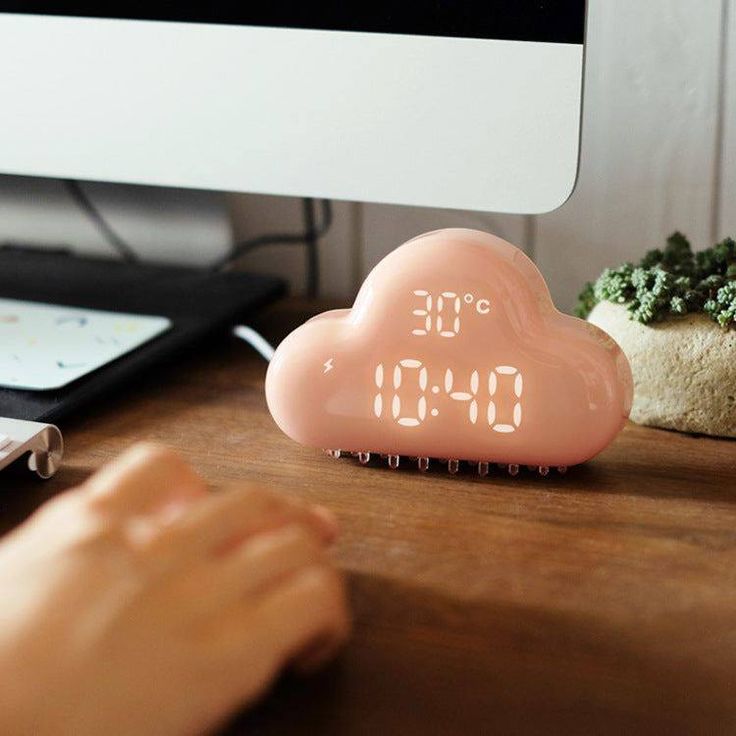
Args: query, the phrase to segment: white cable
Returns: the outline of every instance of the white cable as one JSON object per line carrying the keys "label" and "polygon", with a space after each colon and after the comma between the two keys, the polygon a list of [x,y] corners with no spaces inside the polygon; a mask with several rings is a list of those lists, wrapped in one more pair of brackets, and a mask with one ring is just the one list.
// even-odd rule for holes
{"label": "white cable", "polygon": [[261,335],[251,327],[243,325],[239,325],[233,328],[233,334],[238,338],[243,340],[249,344],[269,363],[273,357],[275,352],[274,347]]}

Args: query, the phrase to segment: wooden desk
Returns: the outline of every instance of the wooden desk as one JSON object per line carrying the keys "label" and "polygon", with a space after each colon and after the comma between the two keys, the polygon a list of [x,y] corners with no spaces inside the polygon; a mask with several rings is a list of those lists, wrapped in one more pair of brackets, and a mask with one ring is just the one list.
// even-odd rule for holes
{"label": "wooden desk", "polygon": [[[231,724],[232,733],[285,734],[665,733],[732,732],[736,729],[736,443],[629,426],[608,451],[586,466],[544,479],[525,474],[515,479],[498,474],[482,480],[471,475],[361,467],[353,460],[332,461],[318,452],[296,446],[277,430],[267,413],[262,389],[265,366],[246,345],[226,338],[65,427],[68,451],[65,467],[53,481],[43,484],[23,475],[0,476],[2,519],[6,529],[51,495],[76,482],[137,439],[156,439],[180,449],[212,484],[249,478],[286,488],[287,492],[335,508],[345,531],[335,554],[350,576],[356,619],[355,636],[340,662],[307,683],[284,680],[262,706]],[[277,333],[303,315],[295,306],[272,313],[267,331]]]}

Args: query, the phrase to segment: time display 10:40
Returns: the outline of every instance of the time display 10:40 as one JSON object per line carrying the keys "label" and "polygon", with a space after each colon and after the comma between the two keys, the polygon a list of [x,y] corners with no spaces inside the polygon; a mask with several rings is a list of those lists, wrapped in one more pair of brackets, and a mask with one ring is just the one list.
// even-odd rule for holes
{"label": "time display 10:40", "polygon": [[[419,357],[405,357],[390,365],[383,362],[374,367],[375,392],[373,400],[373,413],[378,419],[389,418],[404,427],[419,427],[430,417],[440,416],[440,408],[430,406],[432,394],[437,397],[441,394],[465,406],[463,414],[471,425],[485,426],[496,433],[507,434],[517,431],[522,425],[522,400],[524,381],[521,371],[513,365],[481,366],[462,377],[448,367],[437,383],[430,382],[430,370]],[[411,312],[416,321],[411,331],[411,336],[451,340],[461,334],[464,310],[472,310],[483,317],[492,311],[488,299],[475,299],[471,293],[462,297],[455,292],[445,291],[436,297],[426,290],[415,290],[413,294],[419,302]]]}

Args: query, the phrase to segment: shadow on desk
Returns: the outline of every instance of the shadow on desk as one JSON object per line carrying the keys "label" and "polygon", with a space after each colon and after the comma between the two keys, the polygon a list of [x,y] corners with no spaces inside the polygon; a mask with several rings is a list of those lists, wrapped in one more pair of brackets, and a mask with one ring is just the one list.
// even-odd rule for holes
{"label": "shadow on desk", "polygon": [[676,643],[644,629],[606,628],[572,611],[566,615],[517,606],[453,600],[419,588],[366,575],[352,575],[351,582],[357,621],[354,637],[339,661],[312,679],[283,678],[262,705],[232,722],[225,734],[477,734],[484,733],[565,734],[729,732],[736,724],[731,688],[716,668],[684,666]]}

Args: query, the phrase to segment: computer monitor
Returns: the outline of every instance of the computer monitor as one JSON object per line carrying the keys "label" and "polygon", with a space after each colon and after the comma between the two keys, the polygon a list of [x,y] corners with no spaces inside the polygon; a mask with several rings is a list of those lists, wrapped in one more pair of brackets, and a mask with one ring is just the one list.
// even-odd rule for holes
{"label": "computer monitor", "polygon": [[585,22],[585,0],[431,0],[397,3],[393,0],[309,3],[287,0],[254,3],[214,0],[207,3],[59,0],[0,0],[0,87],[4,111],[0,119],[0,172],[40,176],[523,213],[539,213],[559,207],[573,191],[578,168]]}

